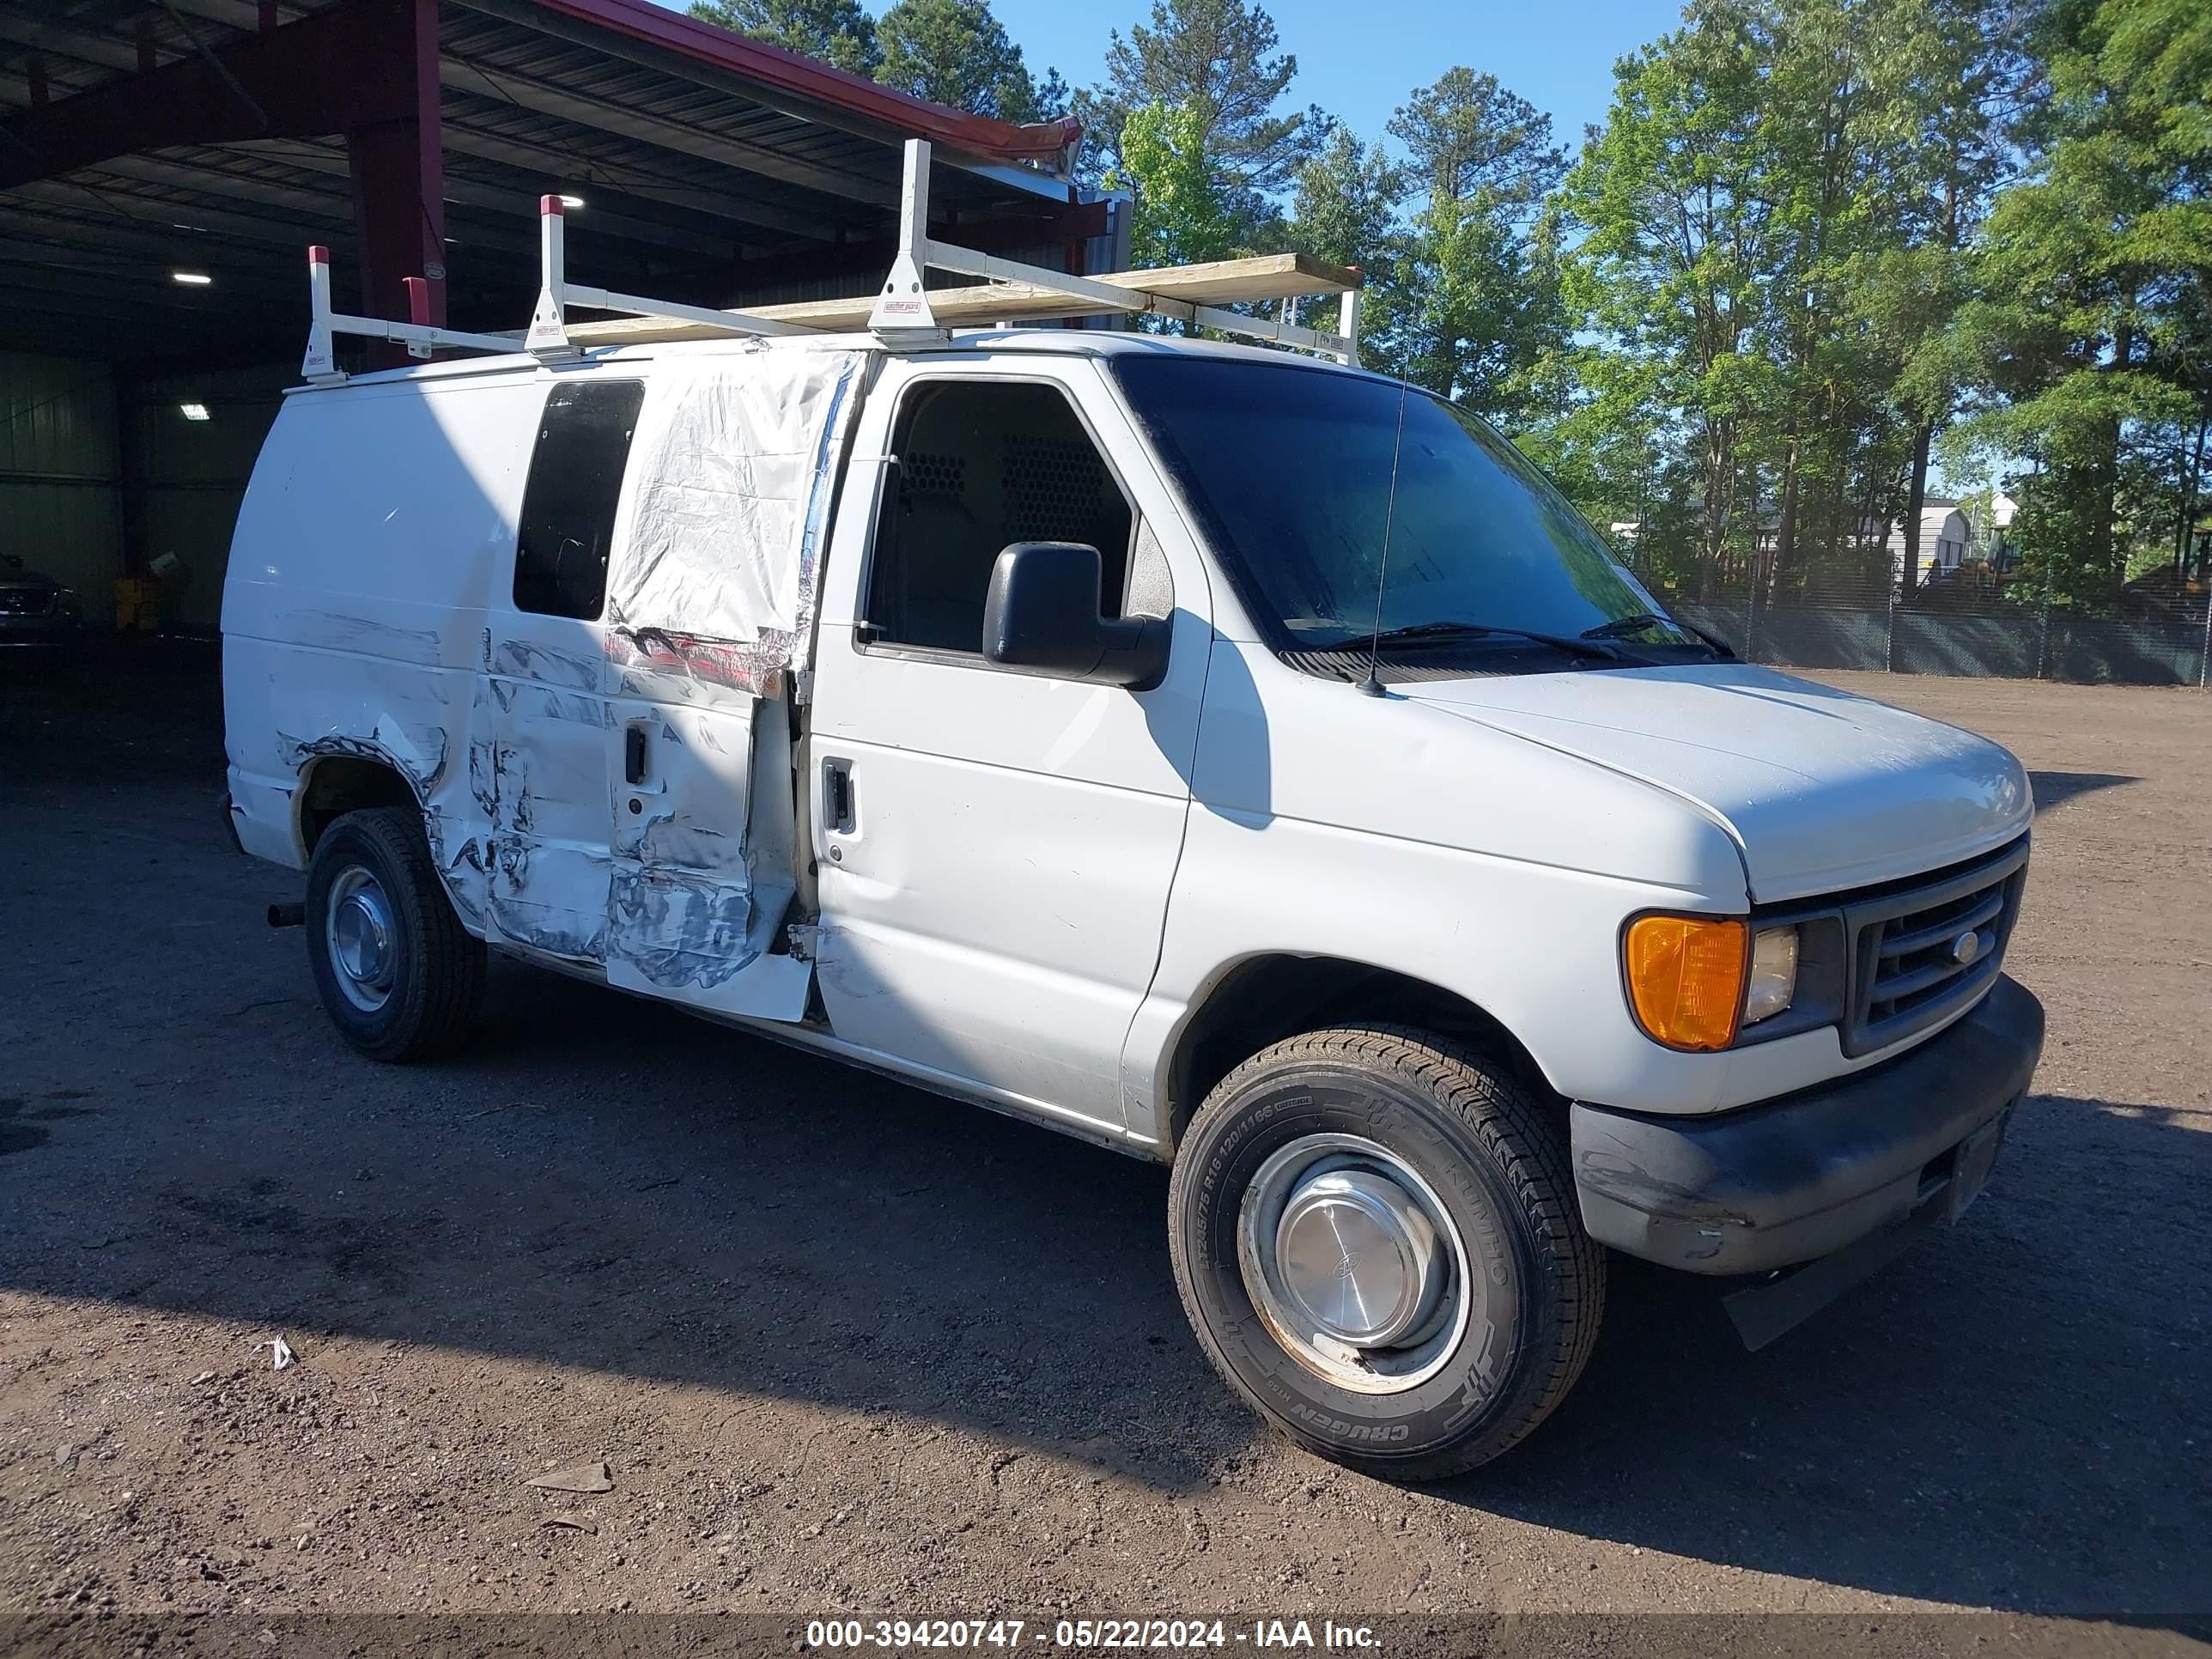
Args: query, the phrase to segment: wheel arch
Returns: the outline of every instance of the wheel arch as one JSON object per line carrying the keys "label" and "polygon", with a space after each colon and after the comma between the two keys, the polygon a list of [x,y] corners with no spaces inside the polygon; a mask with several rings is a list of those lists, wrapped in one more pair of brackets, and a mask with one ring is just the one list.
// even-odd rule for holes
{"label": "wheel arch", "polygon": [[1270,952],[1241,959],[1216,974],[1176,1033],[1163,1067],[1162,1120],[1170,1155],[1198,1108],[1218,1083],[1244,1060],[1274,1042],[1311,1030],[1343,1024],[1378,1024],[1420,1030],[1503,1059],[1540,1100],[1565,1108],[1526,1046],[1502,1021],[1461,994],[1407,973],[1338,957]]}
{"label": "wheel arch", "polygon": [[332,822],[347,812],[372,807],[395,806],[427,810],[420,790],[396,760],[381,750],[351,743],[342,750],[311,750],[303,759],[294,797],[294,830],[303,860],[312,856],[317,842]]}

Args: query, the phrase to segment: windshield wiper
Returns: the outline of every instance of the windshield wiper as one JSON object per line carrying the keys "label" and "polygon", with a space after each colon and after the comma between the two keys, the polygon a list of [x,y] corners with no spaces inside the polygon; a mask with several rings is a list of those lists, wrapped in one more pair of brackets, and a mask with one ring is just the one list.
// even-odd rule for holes
{"label": "windshield wiper", "polygon": [[[1385,629],[1370,638],[1375,647],[1425,644],[1481,637],[1510,637],[1531,641],[1583,658],[1614,661],[1633,660],[1616,647],[1596,638],[1563,636],[1516,628],[1447,621],[1433,621]],[[1361,642],[1357,636],[1340,641],[1337,648],[1352,648]]]}
{"label": "windshield wiper", "polygon": [[1700,629],[1674,618],[1650,612],[1642,612],[1613,620],[1583,631],[1580,637],[1585,640],[1618,639],[1656,626],[1686,634],[1723,658],[1733,659],[1735,654],[1725,643]]}

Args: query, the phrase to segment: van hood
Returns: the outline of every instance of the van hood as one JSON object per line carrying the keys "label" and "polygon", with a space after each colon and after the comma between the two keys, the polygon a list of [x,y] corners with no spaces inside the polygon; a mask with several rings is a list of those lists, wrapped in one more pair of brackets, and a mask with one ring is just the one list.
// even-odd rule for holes
{"label": "van hood", "polygon": [[1676,795],[1703,810],[1736,841],[1755,901],[1788,900],[1883,882],[1943,866],[2009,841],[2028,824],[2033,810],[2029,782],[2018,761],[2003,747],[1958,728],[1817,684],[1746,665],[1723,664],[1419,681],[1391,688],[1411,700],[1598,764]]}

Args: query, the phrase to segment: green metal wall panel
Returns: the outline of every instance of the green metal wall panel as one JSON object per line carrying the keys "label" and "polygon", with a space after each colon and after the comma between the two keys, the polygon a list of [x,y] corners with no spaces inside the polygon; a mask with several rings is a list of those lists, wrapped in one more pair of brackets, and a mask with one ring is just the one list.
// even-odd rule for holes
{"label": "green metal wall panel", "polygon": [[106,363],[22,353],[0,353],[0,548],[78,591],[88,617],[103,622],[111,613],[110,582],[122,571],[122,521],[117,411],[111,370]]}

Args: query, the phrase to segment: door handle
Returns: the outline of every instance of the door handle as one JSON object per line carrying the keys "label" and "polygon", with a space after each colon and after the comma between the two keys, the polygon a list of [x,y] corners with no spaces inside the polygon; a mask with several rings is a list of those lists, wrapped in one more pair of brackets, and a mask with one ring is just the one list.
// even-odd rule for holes
{"label": "door handle", "polygon": [[823,763],[824,824],[830,833],[852,834],[855,826],[855,799],[849,760],[826,758]]}
{"label": "door handle", "polygon": [[643,725],[633,724],[626,727],[624,740],[624,778],[629,786],[641,786],[647,779],[647,734]]}

